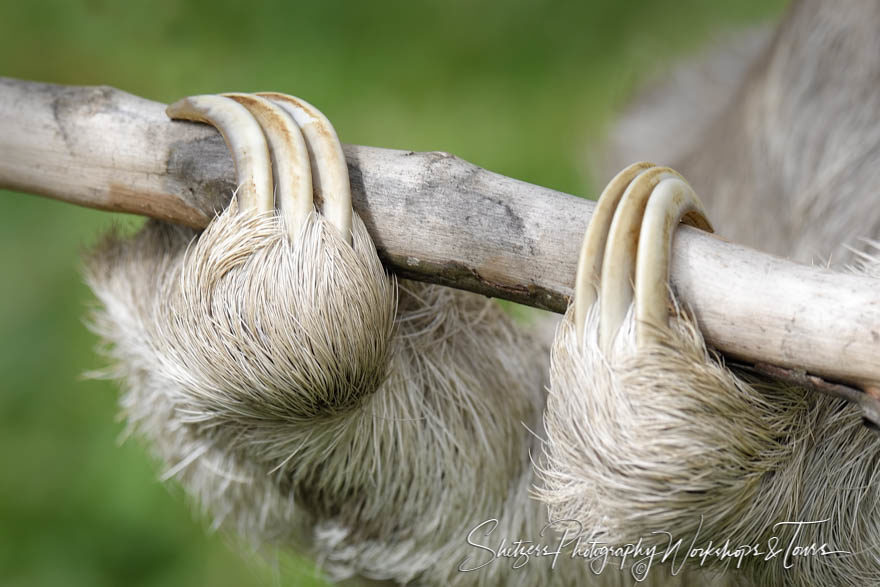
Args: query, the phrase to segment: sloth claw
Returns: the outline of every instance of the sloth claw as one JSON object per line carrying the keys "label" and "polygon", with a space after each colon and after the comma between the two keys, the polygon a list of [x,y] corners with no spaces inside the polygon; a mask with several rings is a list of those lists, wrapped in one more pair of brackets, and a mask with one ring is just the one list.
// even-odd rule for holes
{"label": "sloth claw", "polygon": [[611,181],[600,197],[584,238],[575,291],[575,323],[579,341],[583,336],[587,308],[598,298],[600,310],[599,329],[599,345],[605,352],[609,350],[634,298],[638,347],[652,341],[652,328],[665,326],[668,318],[666,287],[672,234],[680,221],[708,231],[712,230],[701,203],[689,185],[674,170],[647,163],[637,163],[625,169]]}

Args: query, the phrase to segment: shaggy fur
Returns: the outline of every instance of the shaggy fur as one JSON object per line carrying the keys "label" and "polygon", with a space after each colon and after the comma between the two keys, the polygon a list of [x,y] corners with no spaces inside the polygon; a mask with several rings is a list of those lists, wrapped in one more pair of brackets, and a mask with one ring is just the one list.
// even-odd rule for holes
{"label": "shaggy fur", "polygon": [[[633,351],[631,315],[613,353],[605,358],[595,346],[595,313],[582,351],[577,347],[569,317],[560,327],[552,361],[552,385],[545,418],[548,434],[540,494],[554,513],[580,519],[611,540],[632,539],[660,529],[688,541],[699,531],[699,539],[766,546],[772,535],[788,546],[794,526],[772,527],[777,521],[828,521],[801,529],[796,544],[824,544],[853,554],[799,557],[788,570],[781,559],[744,558],[745,574],[759,585],[863,585],[880,583],[880,486],[877,479],[880,438],[862,425],[859,409],[841,400],[743,377],[725,368],[704,343],[694,323],[681,310],[662,333],[663,343],[643,351]],[[671,162],[709,203],[710,216],[721,220],[718,232],[753,246],[806,261],[819,257],[879,278],[876,244],[865,254],[846,246],[856,238],[880,235],[880,218],[873,203],[880,158],[877,43],[880,11],[876,2],[823,3],[809,0],[795,3],[772,41],[756,60],[733,66],[714,57],[701,68],[730,75],[722,88],[736,97],[716,114],[696,118],[705,124],[686,130],[689,145],[677,145],[679,157]],[[705,85],[665,86],[666,96],[639,101],[614,139],[618,166],[645,157],[669,162],[664,143],[647,140],[664,133],[633,131],[651,125],[668,130],[669,104],[682,104],[673,120],[687,120],[693,95],[720,95],[718,77],[705,76]],[[739,53],[744,59],[755,52],[749,48]]]}
{"label": "shaggy fur", "polygon": [[[356,573],[409,580],[447,560],[458,546],[447,543],[466,534],[465,524],[501,513],[512,474],[527,470],[527,446],[520,423],[535,425],[540,406],[540,367],[505,319],[483,299],[434,287],[405,284],[394,339],[391,334],[396,298],[360,220],[355,220],[354,249],[342,245],[316,216],[295,243],[288,243],[275,218],[248,218],[227,212],[197,239],[192,232],[153,221],[131,240],[110,237],[89,262],[88,281],[105,307],[97,313],[96,328],[109,344],[114,376],[124,383],[123,411],[133,429],[148,440],[168,468],[165,477],[176,477],[222,525],[261,543],[309,542],[337,578]],[[436,581],[446,584],[455,567],[446,563]],[[338,268],[343,257],[351,275],[319,268]],[[512,513],[511,524],[523,526],[522,514]]]}
{"label": "shaggy fur", "polygon": [[[479,543],[496,547],[502,540],[539,539],[547,519],[544,507],[528,495],[534,481],[529,457],[540,442],[528,430],[541,434],[546,350],[523,335],[492,301],[466,292],[403,281],[393,331],[386,321],[394,309],[394,296],[360,220],[355,218],[354,250],[340,247],[319,216],[314,218],[295,243],[288,243],[275,218],[246,219],[227,210],[199,237],[192,231],[153,221],[132,238],[109,237],[89,261],[88,280],[102,304],[94,320],[113,365],[108,374],[124,384],[123,411],[133,432],[146,440],[167,468],[163,478],[176,478],[220,526],[260,543],[308,550],[335,579],[355,576],[437,585],[632,585],[635,580],[613,566],[595,578],[584,561],[563,559],[554,570],[546,558],[514,570],[511,560],[501,559],[476,572],[458,572],[462,561],[485,562],[487,553],[466,544],[467,535],[478,523],[497,517],[499,526]],[[693,573],[671,577],[655,569],[644,584],[685,585]],[[347,266],[344,278],[315,269],[335,255]],[[323,296],[346,300],[351,313],[335,316]],[[370,292],[354,285],[363,279],[373,280]],[[544,534],[551,545],[559,538],[551,531]]]}
{"label": "shaggy fur", "polygon": [[[791,388],[772,386],[739,378],[707,350],[698,330],[685,315],[673,320],[656,345],[635,351],[633,315],[629,314],[610,357],[598,350],[596,305],[591,310],[583,348],[577,344],[570,314],[560,325],[551,360],[551,388],[545,416],[547,439],[538,496],[549,505],[552,518],[576,519],[610,543],[626,543],[640,538],[663,549],[670,543],[666,532],[697,547],[718,546],[728,539],[732,545],[758,545],[765,554],[773,535],[785,547],[795,538],[795,526],[773,526],[779,522],[829,520],[824,524],[800,529],[796,545],[828,544],[831,549],[854,553],[822,557],[798,557],[792,568],[785,569],[782,555],[770,561],[758,556],[745,556],[741,564],[757,585],[862,585],[880,582],[880,492],[876,483],[880,446],[877,435],[863,426],[858,411],[839,400]],[[707,566],[735,569],[739,561],[709,557]]]}
{"label": "shaggy fur", "polygon": [[[241,479],[255,476],[236,472],[238,459],[249,469],[263,466],[262,473],[281,467],[296,449],[280,424],[328,418],[359,403],[362,395],[378,388],[386,378],[390,353],[389,342],[397,302],[394,282],[386,276],[362,222],[355,220],[351,247],[319,215],[313,215],[296,240],[291,243],[278,217],[237,214],[235,203],[196,240],[192,231],[152,221],[130,241],[110,236],[88,263],[87,280],[105,307],[95,318],[95,328],[112,347],[110,354],[117,363],[111,374],[124,380],[131,390],[121,402],[130,423],[153,437],[170,468],[166,476],[191,476],[189,484],[205,504],[213,504],[212,483],[218,492],[250,492],[241,485]],[[262,507],[236,511],[234,524],[241,533],[252,536],[283,535],[291,530],[274,508],[292,508],[291,500],[259,500],[249,497]],[[231,500],[211,506],[219,524],[240,505]],[[231,446],[236,450],[211,451],[211,446]],[[269,486],[259,488],[259,494],[272,493]],[[197,458],[202,466],[188,467]]]}
{"label": "shaggy fur", "polygon": [[[133,430],[148,441],[167,468],[221,525],[260,542],[308,548],[336,578],[355,575],[441,585],[632,584],[632,578],[608,571],[594,581],[581,562],[563,561],[552,572],[543,560],[515,570],[502,559],[473,574],[456,571],[461,560],[476,553],[464,541],[471,528],[490,517],[500,519],[492,538],[535,538],[547,518],[542,506],[530,498],[530,451],[540,445],[525,427],[547,438],[541,495],[554,515],[583,520],[599,540],[632,541],[658,528],[686,540],[703,514],[702,537],[763,541],[775,521],[832,520],[802,531],[798,543],[824,542],[853,556],[801,558],[787,571],[780,561],[744,561],[756,584],[855,585],[878,583],[877,438],[861,426],[858,411],[838,400],[739,379],[716,361],[684,314],[673,320],[663,343],[643,353],[626,353],[627,333],[609,358],[573,350],[571,325],[563,322],[553,358],[553,383],[543,431],[542,352],[489,301],[474,295],[402,281],[396,318],[387,280],[365,288],[352,285],[351,275],[379,277],[381,269],[357,219],[353,254],[360,269],[329,275],[308,272],[345,255],[317,219],[304,231],[322,243],[286,244],[269,218],[242,221],[225,214],[203,235],[153,222],[132,239],[110,238],[90,263],[89,281],[104,306],[95,319],[114,365],[110,373],[124,382],[123,410]],[[816,254],[842,261],[849,253],[833,248],[856,235],[878,235],[880,219],[862,197],[875,184],[880,143],[876,130],[876,5],[860,1],[839,5],[806,2],[796,6],[761,60],[737,71],[747,72],[740,94],[699,132],[685,133],[694,143],[676,166],[709,199],[723,234],[804,260]],[[694,576],[666,577],[655,568],[648,584],[694,584]],[[316,256],[311,263],[293,258],[294,249]],[[785,545],[793,530],[782,527],[775,532]],[[668,153],[657,151],[648,158],[667,161]]]}

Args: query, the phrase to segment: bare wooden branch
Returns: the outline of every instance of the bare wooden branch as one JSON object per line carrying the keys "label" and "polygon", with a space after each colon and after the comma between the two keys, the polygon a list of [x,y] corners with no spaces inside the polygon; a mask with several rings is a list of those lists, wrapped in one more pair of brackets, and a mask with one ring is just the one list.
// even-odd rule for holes
{"label": "bare wooden branch", "polygon": [[[418,280],[440,283],[557,312],[564,312],[571,292],[580,242],[593,208],[592,202],[491,173],[444,152],[418,153],[349,145],[346,149],[356,210],[362,216],[387,266],[398,274]],[[201,228],[226,204],[235,186],[232,161],[219,134],[209,126],[167,120],[163,105],[107,87],[70,87],[0,78],[0,186],[101,209],[141,214]],[[770,363],[860,385],[880,382],[880,291],[875,280],[792,263],[683,226],[675,238],[671,279],[678,296],[694,312],[709,343],[729,356],[750,362]],[[723,234],[724,218],[714,219]]]}

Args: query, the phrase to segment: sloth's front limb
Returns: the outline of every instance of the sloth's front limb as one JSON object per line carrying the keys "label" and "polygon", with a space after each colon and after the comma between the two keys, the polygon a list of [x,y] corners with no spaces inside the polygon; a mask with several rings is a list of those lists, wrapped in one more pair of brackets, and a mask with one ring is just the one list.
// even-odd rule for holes
{"label": "sloth's front limb", "polygon": [[[625,169],[604,191],[587,234],[574,304],[559,329],[552,356],[550,393],[545,416],[547,435],[540,493],[554,517],[578,520],[608,542],[627,543],[641,538],[662,548],[681,538],[686,547],[728,546],[742,556],[710,556],[701,564],[734,572],[739,565],[759,584],[873,584],[879,579],[878,549],[877,438],[862,425],[858,411],[840,400],[747,378],[730,370],[705,346],[694,319],[667,294],[668,238],[682,211],[701,224],[689,187],[669,171],[643,164]],[[794,561],[781,555],[790,544],[801,546],[814,543],[850,553],[804,555]]]}
{"label": "sloth's front limb", "polygon": [[[490,539],[538,539],[545,518],[541,506],[528,498],[531,476],[529,456],[544,400],[544,352],[489,300],[470,293],[402,281],[398,303],[394,282],[385,274],[362,222],[351,212],[344,163],[333,128],[306,103],[274,94],[253,96],[194,97],[168,108],[171,115],[209,122],[220,127],[234,156],[240,187],[233,205],[200,234],[153,221],[131,239],[112,237],[92,256],[88,279],[103,305],[95,320],[124,387],[123,410],[132,429],[147,440],[167,467],[165,477],[178,479],[220,525],[274,546],[295,543],[312,552],[336,578],[354,575],[438,584],[538,584],[586,573],[580,564],[551,572],[548,559],[516,572],[505,559],[474,572],[458,572],[458,565],[485,552],[467,545],[467,534],[480,523],[497,517],[500,524]],[[312,203],[312,183],[319,186],[320,199]]]}
{"label": "sloth's front limb", "polygon": [[707,350],[695,324],[670,296],[667,282],[670,240],[680,218],[708,230],[700,204],[687,184],[672,170],[639,163],[621,171],[602,194],[584,240],[574,303],[559,328],[551,359],[551,385],[545,419],[547,431],[540,497],[549,505],[552,516],[578,520],[611,543],[625,543],[641,539],[663,546],[667,532],[677,539],[756,536],[755,520],[742,517],[762,487],[762,478],[788,456],[786,419],[760,396],[743,392],[743,384]]}

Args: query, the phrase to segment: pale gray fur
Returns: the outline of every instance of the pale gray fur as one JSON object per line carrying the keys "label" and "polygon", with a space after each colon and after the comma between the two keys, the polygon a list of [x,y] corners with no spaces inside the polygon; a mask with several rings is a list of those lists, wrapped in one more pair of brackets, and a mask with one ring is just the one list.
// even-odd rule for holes
{"label": "pale gray fur", "polygon": [[[249,218],[228,210],[197,239],[194,232],[153,221],[131,239],[109,237],[88,263],[88,280],[104,307],[96,313],[95,327],[108,344],[107,351],[114,364],[109,373],[124,383],[123,411],[133,431],[147,440],[168,469],[165,476],[177,478],[219,525],[237,532],[255,543],[307,547],[334,577],[366,576],[436,584],[531,584],[552,579],[546,564],[531,565],[529,571],[511,573],[510,564],[492,564],[485,573],[457,573],[456,567],[469,551],[464,540],[470,528],[486,518],[499,517],[503,525],[494,534],[517,538],[539,535],[541,506],[526,497],[530,483],[529,451],[534,441],[525,427],[539,428],[542,403],[543,357],[485,297],[405,281],[396,318],[394,288],[385,275],[361,221],[354,217],[354,248],[348,247],[315,215],[296,243],[288,243],[276,217]],[[553,576],[572,578],[572,565]]]}
{"label": "pale gray fur", "polygon": [[[337,578],[357,574],[427,584],[631,584],[631,579],[607,572],[595,582],[576,564],[560,564],[553,573],[537,563],[515,572],[502,560],[475,574],[457,573],[456,566],[471,550],[462,538],[475,523],[494,516],[502,520],[497,535],[534,537],[546,517],[540,505],[526,498],[532,479],[527,452],[537,444],[524,425],[542,435],[540,414],[543,404],[540,347],[519,332],[491,303],[477,296],[404,282],[388,358],[387,378],[373,393],[329,395],[341,403],[311,402],[300,396],[290,405],[286,394],[215,386],[230,374],[228,364],[216,365],[216,350],[203,345],[197,358],[179,344],[190,335],[165,337],[168,329],[204,328],[162,307],[183,259],[193,233],[153,223],[132,240],[113,240],[92,260],[90,280],[105,307],[96,319],[115,364],[114,375],[124,380],[123,409],[134,431],[148,439],[169,470],[223,526],[272,544],[300,544],[311,549]],[[706,198],[723,235],[804,260],[815,254],[830,256],[834,247],[860,235],[877,237],[876,218],[858,192],[872,185],[874,138],[876,43],[872,6],[855,4],[798,6],[765,57],[751,69],[737,99],[707,128],[694,133],[694,149],[675,164]],[[861,428],[857,412],[837,401],[773,388],[763,393],[750,385],[718,384],[738,411],[745,403],[762,408],[750,418],[749,446],[768,428],[770,452],[757,451],[759,464],[780,463],[774,473],[765,473],[757,484],[733,480],[744,491],[743,520],[716,513],[709,521],[744,533],[777,514],[807,520],[831,511],[838,522],[824,527],[827,542],[852,551],[874,546],[877,499],[874,480],[876,440]],[[863,584],[876,575],[877,562],[862,553],[841,565],[818,557],[787,573],[770,564],[751,570],[761,584]],[[678,325],[672,347],[657,352],[661,365],[645,365],[644,375],[680,360],[700,360],[699,371],[712,370],[696,330]],[[249,341],[237,380],[277,374],[277,365],[256,350],[268,340],[240,330]],[[548,407],[549,440],[582,430],[583,419],[572,423],[552,414],[555,398]],[[703,413],[703,403],[690,425],[731,429],[718,418],[740,418],[742,413]],[[693,511],[664,512],[661,521],[676,521],[690,532]],[[569,464],[574,475],[584,476],[588,459]],[[709,454],[714,463],[753,452]],[[827,67],[869,54],[857,67]],[[237,293],[257,287],[242,273]],[[712,480],[703,466],[690,469],[700,481]],[[846,76],[845,92],[835,95],[836,76]],[[262,315],[282,319],[285,308],[273,307]],[[205,254],[219,254],[236,243],[217,239],[223,245]],[[781,437],[777,416],[794,427]],[[669,157],[662,151],[649,157],[666,164]],[[261,418],[258,408],[265,398],[270,412]],[[646,517],[632,522],[642,529],[652,525]],[[811,40],[810,27],[829,31]],[[639,489],[626,477],[618,488]],[[701,396],[685,394],[679,401],[696,401]],[[272,273],[257,268],[255,273],[271,280]],[[688,584],[686,576],[668,582]],[[730,384],[728,373],[715,375]],[[835,189],[830,202],[820,199]]]}
{"label": "pale gray fur", "polygon": [[[825,524],[800,531],[797,544],[826,543],[834,550],[851,551],[853,555],[799,557],[791,569],[784,568],[782,556],[770,561],[746,556],[742,566],[757,585],[865,585],[880,582],[880,488],[877,484],[880,439],[863,425],[859,411],[841,400],[737,377],[707,349],[698,329],[685,314],[671,321],[670,328],[658,331],[660,343],[635,351],[633,312],[629,313],[610,356],[598,350],[598,312],[595,304],[589,317],[583,347],[577,345],[571,313],[561,322],[551,361],[551,388],[545,415],[547,437],[538,496],[550,506],[551,518],[575,519],[611,543],[627,543],[639,537],[662,548],[668,545],[667,532],[687,545],[706,546],[710,540],[717,546],[729,539],[733,545],[759,544],[766,553],[768,541],[774,535],[786,546],[794,536],[794,527],[773,527],[778,522],[830,520]],[[707,565],[736,567],[737,560],[720,562],[711,556]]]}
{"label": "pale gray fur", "polygon": [[[603,358],[593,344],[594,313],[585,350],[578,349],[569,319],[561,324],[553,357],[552,388],[545,417],[548,439],[540,496],[558,513],[577,517],[611,538],[631,538],[657,529],[688,539],[703,516],[702,539],[766,542],[776,522],[830,520],[801,534],[800,543],[823,542],[853,555],[802,558],[789,570],[777,561],[749,560],[747,574],[758,585],[863,585],[880,583],[880,486],[877,479],[880,442],[876,434],[863,427],[858,408],[819,394],[741,378],[719,363],[685,313],[679,311],[659,346],[643,351],[631,350],[632,315],[612,357]],[[718,96],[720,87],[708,77],[711,87],[666,85],[667,96],[639,102],[638,113],[616,138],[613,158],[619,167],[644,157],[675,167],[707,202],[718,232],[740,242],[807,262],[815,258],[880,278],[877,242],[858,239],[880,237],[880,210],[874,204],[880,171],[880,92],[880,4],[873,2],[826,3],[809,0],[792,5],[771,44],[754,61],[727,69],[738,73],[722,89],[737,96],[713,121],[697,116],[702,125],[685,131],[693,143],[670,161],[661,140],[650,146],[639,139],[663,134],[632,130],[650,125],[669,131],[669,108],[644,105],[683,105],[672,120],[684,121],[693,98],[678,91]],[[775,529],[785,544],[792,529]]]}
{"label": "pale gray fur", "polygon": [[[236,532],[254,543],[296,548],[311,553],[334,579],[356,576],[435,585],[633,585],[632,577],[611,567],[595,578],[584,561],[563,559],[553,570],[548,559],[536,560],[516,571],[505,558],[469,574],[457,570],[467,556],[473,565],[484,561],[487,553],[466,544],[467,533],[482,521],[497,517],[500,525],[481,543],[495,546],[499,540],[538,539],[547,521],[545,507],[528,495],[534,482],[531,461],[543,434],[541,415],[545,400],[546,352],[536,340],[525,336],[491,299],[447,288],[402,281],[393,334],[387,320],[394,307],[391,283],[385,276],[362,222],[354,216],[354,247],[350,251],[318,215],[312,218],[296,243],[290,243],[276,218],[240,216],[233,205],[202,234],[152,220],[132,238],[110,235],[88,262],[87,279],[103,306],[95,314],[94,326],[104,339],[112,366],[107,373],[123,383],[122,409],[132,431],[146,440],[166,467],[165,478],[176,478],[220,527]],[[692,572],[669,578],[665,571],[653,571],[645,585],[681,585],[695,578]],[[303,337],[320,340],[337,346],[303,359]],[[329,395],[321,384],[329,380],[359,382]],[[337,361],[347,348],[352,372],[340,379]],[[344,275],[303,277],[311,272],[336,272],[345,263]],[[351,315],[336,315],[343,300]],[[298,373],[307,367],[326,374]],[[321,318],[308,315],[323,307]]]}

